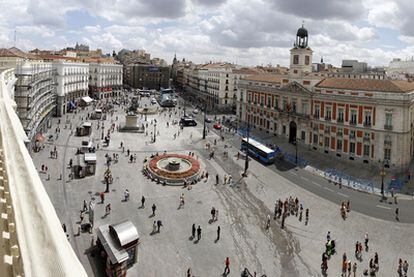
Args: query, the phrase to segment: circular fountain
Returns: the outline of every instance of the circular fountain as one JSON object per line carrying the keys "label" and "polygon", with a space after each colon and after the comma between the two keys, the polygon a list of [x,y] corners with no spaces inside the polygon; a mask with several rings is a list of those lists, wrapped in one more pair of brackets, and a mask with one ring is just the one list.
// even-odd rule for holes
{"label": "circular fountain", "polygon": [[201,166],[199,161],[188,155],[176,154],[163,154],[154,156],[145,167],[147,172],[150,177],[161,182],[170,185],[181,185],[185,182],[188,184],[192,183],[198,180]]}

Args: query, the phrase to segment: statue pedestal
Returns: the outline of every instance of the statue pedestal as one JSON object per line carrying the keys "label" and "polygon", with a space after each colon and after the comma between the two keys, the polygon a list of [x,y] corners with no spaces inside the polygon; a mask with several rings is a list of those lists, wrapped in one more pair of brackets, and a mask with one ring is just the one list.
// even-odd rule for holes
{"label": "statue pedestal", "polygon": [[144,131],[144,129],[140,126],[138,124],[138,116],[134,114],[129,114],[124,117],[126,118],[125,123],[119,130],[121,132],[126,132],[143,133]]}
{"label": "statue pedestal", "polygon": [[124,127],[130,128],[131,127],[138,127],[138,116],[136,115],[126,115],[126,121]]}

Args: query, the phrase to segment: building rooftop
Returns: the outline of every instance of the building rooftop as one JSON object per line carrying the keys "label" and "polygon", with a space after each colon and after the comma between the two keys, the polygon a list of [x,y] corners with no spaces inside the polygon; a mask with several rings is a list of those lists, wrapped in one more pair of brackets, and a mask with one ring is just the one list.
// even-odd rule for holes
{"label": "building rooftop", "polygon": [[257,75],[251,75],[244,78],[242,79],[249,81],[270,82],[268,83],[281,83],[284,76],[272,74],[259,74]]}
{"label": "building rooftop", "polygon": [[244,74],[248,75],[259,74],[263,74],[264,72],[264,70],[257,68],[238,68],[240,69],[235,69],[234,68],[233,73],[238,74]]}
{"label": "building rooftop", "polygon": [[398,93],[409,92],[414,91],[414,82],[404,81],[399,80],[375,79],[360,79],[338,78],[326,78],[317,84],[315,87],[320,88],[330,88],[339,89],[358,90],[373,91],[388,92],[394,92]]}

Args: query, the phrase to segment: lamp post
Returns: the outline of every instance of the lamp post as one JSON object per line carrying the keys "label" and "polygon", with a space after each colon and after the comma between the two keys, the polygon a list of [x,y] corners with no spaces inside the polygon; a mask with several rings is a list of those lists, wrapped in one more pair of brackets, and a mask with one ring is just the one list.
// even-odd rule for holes
{"label": "lamp post", "polygon": [[242,175],[243,177],[247,177],[247,172],[249,165],[248,151],[249,149],[249,129],[250,127],[249,122],[249,118],[247,121],[247,131],[246,138],[247,144],[246,151],[245,166],[244,171]]}
{"label": "lamp post", "polygon": [[208,101],[205,101],[204,108],[204,115],[203,122],[204,120],[203,125],[203,139],[207,138],[206,137],[206,120],[207,106],[206,102]]}
{"label": "lamp post", "polygon": [[296,137],[294,141],[295,147],[295,163],[297,167],[298,161],[298,144],[297,139]]}
{"label": "lamp post", "polygon": [[381,193],[382,199],[385,199],[384,190],[384,178],[386,174],[384,167],[384,161],[382,161],[382,167],[380,171],[381,181]]}

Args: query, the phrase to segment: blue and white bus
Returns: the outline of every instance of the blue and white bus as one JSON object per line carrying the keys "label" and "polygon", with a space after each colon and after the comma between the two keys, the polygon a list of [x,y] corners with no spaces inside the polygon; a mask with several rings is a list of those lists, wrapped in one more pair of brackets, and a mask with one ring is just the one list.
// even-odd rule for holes
{"label": "blue and white bus", "polygon": [[242,152],[243,151],[247,151],[245,150],[248,149],[249,156],[256,158],[256,159],[265,164],[270,164],[274,163],[276,153],[275,152],[275,151],[264,145],[253,139],[249,138],[248,142],[246,138],[242,138],[241,147]]}

